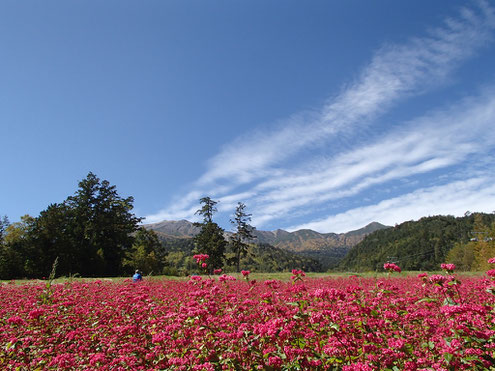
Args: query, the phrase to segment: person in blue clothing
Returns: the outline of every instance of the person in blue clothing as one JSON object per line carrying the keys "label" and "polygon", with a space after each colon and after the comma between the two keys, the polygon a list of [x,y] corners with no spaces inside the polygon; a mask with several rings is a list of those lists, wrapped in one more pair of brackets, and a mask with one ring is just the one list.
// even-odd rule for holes
{"label": "person in blue clothing", "polygon": [[133,280],[133,282],[138,282],[143,280],[142,275],[140,271],[138,270],[136,270],[135,273],[132,278]]}

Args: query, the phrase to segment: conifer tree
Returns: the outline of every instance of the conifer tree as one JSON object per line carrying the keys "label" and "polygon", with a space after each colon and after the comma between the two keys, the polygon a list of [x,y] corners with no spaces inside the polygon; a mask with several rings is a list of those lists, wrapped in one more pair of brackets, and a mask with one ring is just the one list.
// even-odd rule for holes
{"label": "conifer tree", "polygon": [[234,219],[229,220],[234,227],[236,229],[231,238],[231,246],[234,253],[233,262],[235,264],[237,272],[240,272],[240,261],[241,257],[245,256],[247,252],[248,248],[248,242],[254,239],[255,237],[253,233],[255,228],[250,225],[251,217],[252,214],[248,214],[246,211],[246,205],[239,201],[234,215]]}
{"label": "conifer tree", "polygon": [[196,214],[203,216],[203,223],[196,223],[196,225],[201,226],[201,231],[194,237],[195,247],[197,252],[209,255],[208,263],[208,269],[211,273],[214,269],[222,267],[227,243],[223,235],[224,231],[217,223],[213,222],[213,215],[217,210],[215,206],[218,202],[213,200],[209,197],[204,197],[200,199],[201,209],[197,210]]}

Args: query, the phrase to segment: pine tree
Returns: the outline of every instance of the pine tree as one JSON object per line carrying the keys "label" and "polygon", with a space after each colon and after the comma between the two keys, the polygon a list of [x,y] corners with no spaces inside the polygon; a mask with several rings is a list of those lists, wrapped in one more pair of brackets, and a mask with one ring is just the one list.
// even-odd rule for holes
{"label": "pine tree", "polygon": [[255,237],[253,233],[255,228],[248,224],[251,220],[251,214],[246,214],[246,205],[241,202],[239,202],[236,209],[233,220],[230,220],[231,224],[235,227],[235,231],[231,238],[231,247],[234,254],[233,261],[236,267],[237,272],[240,272],[240,265],[241,255],[243,258],[246,254],[249,246],[247,242],[252,241]]}
{"label": "pine tree", "polygon": [[217,210],[215,206],[218,202],[213,200],[209,197],[204,197],[200,199],[201,209],[197,210],[196,214],[203,216],[203,223],[196,223],[196,225],[201,226],[201,230],[194,238],[195,246],[197,252],[209,255],[208,263],[208,269],[211,273],[214,269],[222,267],[227,243],[223,235],[224,231],[217,223],[213,222],[213,215]]}
{"label": "pine tree", "polygon": [[107,275],[114,276],[119,274],[122,270],[122,262],[125,252],[130,249],[134,241],[133,233],[138,230],[138,223],[142,220],[131,213],[133,206],[133,197],[121,198],[118,194],[115,187],[105,180],[101,181],[91,171],[85,179],[79,182],[79,187],[74,196],[69,197],[66,202],[72,210],[74,215],[71,230],[73,248],[78,252],[82,264],[80,273],[84,275]]}

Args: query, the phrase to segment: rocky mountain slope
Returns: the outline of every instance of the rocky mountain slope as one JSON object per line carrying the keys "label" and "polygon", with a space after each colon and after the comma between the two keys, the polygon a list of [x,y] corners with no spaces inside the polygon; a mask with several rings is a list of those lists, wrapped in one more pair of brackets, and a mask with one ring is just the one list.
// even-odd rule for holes
{"label": "rocky mountain slope", "polygon": [[263,243],[267,243],[277,247],[286,249],[290,251],[301,253],[307,251],[319,251],[337,248],[341,248],[348,249],[360,242],[367,235],[377,230],[387,228],[387,227],[379,223],[374,222],[363,228],[350,232],[337,234],[335,233],[320,233],[312,230],[306,229],[290,232],[280,229],[273,231],[256,231],[257,241]]}
{"label": "rocky mountain slope", "polygon": [[[256,239],[252,241],[261,244],[268,244],[275,247],[295,253],[308,256],[317,259],[326,267],[332,267],[345,256],[350,249],[361,241],[369,234],[377,230],[388,228],[387,226],[374,222],[360,229],[341,234],[331,233],[320,233],[312,230],[306,229],[290,232],[280,229],[273,231],[269,231],[255,230]],[[199,231],[201,227],[196,227],[193,223],[186,220],[178,221],[164,221],[157,223],[145,225],[146,228],[153,229],[159,236],[162,240],[170,242],[179,239],[188,239],[194,237]],[[225,235],[228,238],[231,233],[226,231]]]}

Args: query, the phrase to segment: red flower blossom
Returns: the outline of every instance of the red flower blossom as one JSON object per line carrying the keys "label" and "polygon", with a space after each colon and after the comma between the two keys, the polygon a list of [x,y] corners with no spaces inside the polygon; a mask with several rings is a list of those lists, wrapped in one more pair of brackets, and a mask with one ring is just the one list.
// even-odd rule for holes
{"label": "red flower blossom", "polygon": [[[266,280],[263,285],[244,282],[223,274],[216,280],[194,276],[188,281],[169,281],[151,280],[135,286],[129,281],[95,283],[90,281],[52,286],[51,304],[44,304],[40,298],[45,286],[41,284],[2,285],[0,291],[0,369],[57,369],[152,370],[283,369],[296,368],[305,370],[318,369],[366,370],[397,369],[405,370],[428,369],[489,369],[493,362],[493,312],[495,308],[495,296],[490,291],[491,280],[481,277],[465,277],[462,284],[449,285],[455,278],[438,275],[420,277],[434,284],[421,285],[416,277],[362,278],[308,278],[301,284],[278,280]],[[458,292],[462,300],[452,302],[449,290]]]}
{"label": "red flower blossom", "polygon": [[448,271],[446,272],[448,273],[452,273],[456,268],[457,267],[453,264],[449,264],[443,263],[441,265],[441,269]]}
{"label": "red flower blossom", "polygon": [[198,264],[202,262],[205,262],[209,257],[209,255],[205,254],[196,254],[198,255],[194,255],[193,257],[196,261]]}
{"label": "red flower blossom", "polygon": [[393,271],[400,273],[401,272],[401,268],[395,264],[393,263],[385,263],[384,265],[384,269],[390,272],[394,272]]}

